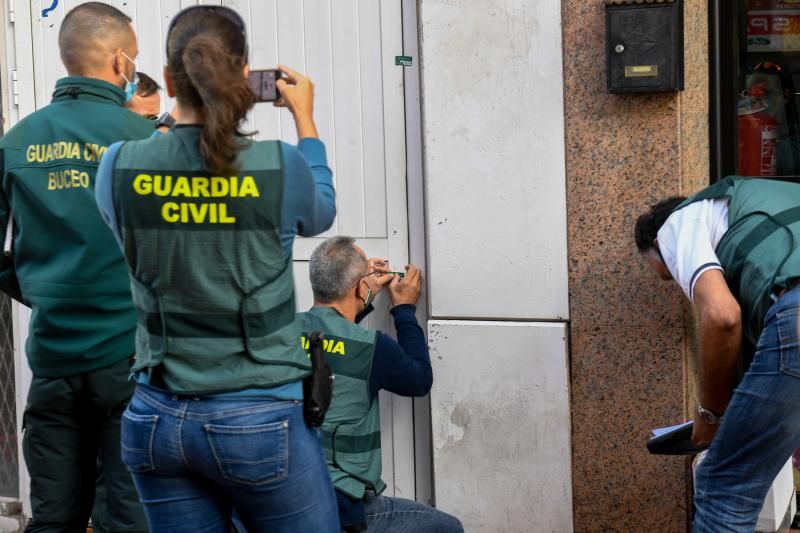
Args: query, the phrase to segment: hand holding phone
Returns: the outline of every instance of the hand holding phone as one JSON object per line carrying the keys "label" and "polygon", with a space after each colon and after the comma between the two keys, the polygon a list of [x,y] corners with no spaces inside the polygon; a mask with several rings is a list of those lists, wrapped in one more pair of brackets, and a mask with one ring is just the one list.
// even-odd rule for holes
{"label": "hand holding phone", "polygon": [[314,90],[314,84],[309,78],[283,65],[279,65],[278,68],[284,76],[275,83],[282,97],[273,104],[277,107],[287,107],[293,115],[296,124],[299,139],[308,138],[319,138],[313,118]]}
{"label": "hand holding phone", "polygon": [[289,109],[293,116],[296,124],[299,139],[308,138],[319,138],[313,118],[314,85],[309,78],[283,65],[279,65],[277,69],[251,70],[249,76],[249,80],[256,95],[256,102],[272,102],[275,107],[284,107]]}

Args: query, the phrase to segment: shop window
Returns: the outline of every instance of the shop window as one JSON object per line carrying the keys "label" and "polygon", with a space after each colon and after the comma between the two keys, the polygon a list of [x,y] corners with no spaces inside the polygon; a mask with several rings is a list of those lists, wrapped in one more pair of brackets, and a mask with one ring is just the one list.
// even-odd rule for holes
{"label": "shop window", "polygon": [[798,111],[800,80],[800,0],[748,0],[745,4],[745,46],[738,89],[737,114],[738,146],[737,173],[742,175],[765,176],[783,176],[800,174],[800,128]]}
{"label": "shop window", "polygon": [[719,178],[727,174],[754,176],[800,176],[800,0],[711,0],[712,84],[712,152],[712,178]]}

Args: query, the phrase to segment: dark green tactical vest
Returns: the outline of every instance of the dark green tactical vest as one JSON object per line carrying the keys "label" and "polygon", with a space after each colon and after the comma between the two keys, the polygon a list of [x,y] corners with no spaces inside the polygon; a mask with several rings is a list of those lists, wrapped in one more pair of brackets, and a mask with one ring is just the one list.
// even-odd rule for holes
{"label": "dark green tactical vest", "polygon": [[380,493],[387,487],[381,479],[381,449],[379,401],[377,396],[371,396],[368,385],[371,372],[377,333],[363,328],[345,319],[335,309],[328,307],[314,307],[309,311],[298,315],[303,330],[302,345],[308,349],[308,332],[321,331],[324,335],[324,348],[327,359],[335,376],[333,399],[322,427],[324,449],[330,475],[336,489],[356,499],[362,499],[367,488]]}
{"label": "dark green tactical vest", "polygon": [[296,381],[309,374],[310,361],[297,341],[300,331],[295,315],[292,261],[282,253],[280,233],[284,179],[279,142],[247,142],[247,148],[240,153],[240,169],[236,176],[209,176],[198,150],[201,128],[197,126],[175,127],[169,134],[144,141],[127,143],[121,148],[114,167],[113,198],[125,256],[130,269],[133,300],[138,313],[136,363],[133,370],[152,368],[151,380],[179,393],[207,393],[276,386]]}
{"label": "dark green tactical vest", "polygon": [[703,190],[683,202],[676,210],[699,200],[727,197],[729,201],[728,218],[729,227],[716,248],[716,253],[723,268],[727,284],[741,306],[743,318],[743,330],[749,341],[755,345],[760,335],[766,313],[772,302],[771,294],[776,287],[786,287],[790,279],[800,276],[800,184],[782,181],[747,178],[730,176]]}
{"label": "dark green tactical vest", "polygon": [[25,301],[33,309],[25,350],[34,376],[49,378],[72,376],[106,367],[129,357],[133,353],[136,316],[132,303],[125,262],[112,233],[100,217],[95,200],[95,177],[101,157],[112,143],[122,140],[145,139],[153,133],[153,123],[123,108],[125,93],[120,88],[101,80],[69,76],[57,81],[51,104],[26,117],[0,139],[0,169],[2,176],[3,197],[0,201],[0,221],[13,211],[15,246],[13,261],[19,288],[11,291],[7,279],[0,279],[0,287]]}

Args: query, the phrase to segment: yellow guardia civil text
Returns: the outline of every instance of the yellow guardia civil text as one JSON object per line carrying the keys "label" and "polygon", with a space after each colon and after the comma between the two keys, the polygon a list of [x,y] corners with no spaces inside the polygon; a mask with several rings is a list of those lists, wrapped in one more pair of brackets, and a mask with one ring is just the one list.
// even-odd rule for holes
{"label": "yellow guardia civil text", "polygon": [[[330,339],[325,338],[323,341],[323,350],[328,353],[342,356],[346,356],[346,348],[345,344],[342,340]],[[301,345],[307,352],[310,348],[310,341],[305,336],[301,336]]]}
{"label": "yellow guardia civil text", "polygon": [[[52,143],[29,145],[26,150],[26,159],[28,163],[47,163],[66,160],[74,160],[92,162],[98,162],[102,156],[107,151],[108,147],[92,143],[82,143],[63,141],[57,141]],[[87,171],[75,169],[67,169],[48,172],[48,190],[58,190],[76,188],[90,188],[90,178]]]}
{"label": "yellow guardia civil text", "polygon": [[133,191],[138,195],[177,198],[219,198],[220,202],[170,201],[163,204],[161,214],[163,220],[169,223],[193,223],[232,224],[236,222],[235,216],[230,216],[225,198],[260,198],[260,192],[254,178],[250,176],[211,177],[201,176],[181,176],[138,174],[132,182]]}

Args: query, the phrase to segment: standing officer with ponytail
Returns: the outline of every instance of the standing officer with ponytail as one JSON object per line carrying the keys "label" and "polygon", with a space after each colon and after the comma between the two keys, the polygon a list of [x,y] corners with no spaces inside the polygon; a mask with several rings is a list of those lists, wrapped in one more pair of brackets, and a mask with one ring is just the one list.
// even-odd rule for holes
{"label": "standing officer with ponytail", "polygon": [[178,13],[169,29],[164,77],[168,94],[177,98],[176,124],[167,134],[111,147],[100,168],[96,193],[101,212],[119,240],[128,263],[134,301],[138,311],[136,391],[123,418],[122,437],[123,459],[133,476],[153,532],[225,531],[234,510],[249,532],[339,532],[335,497],[316,432],[305,424],[302,408],[302,379],[310,373],[310,363],[298,340],[301,332],[295,318],[291,252],[294,235],[313,236],[329,228],[335,214],[332,178],[313,120],[313,86],[308,79],[285,67],[285,81],[278,82],[283,104],[293,113],[300,141],[297,148],[278,142],[254,142],[238,129],[255,98],[247,80],[247,46],[244,23],[233,10],[216,6],[195,6]]}

